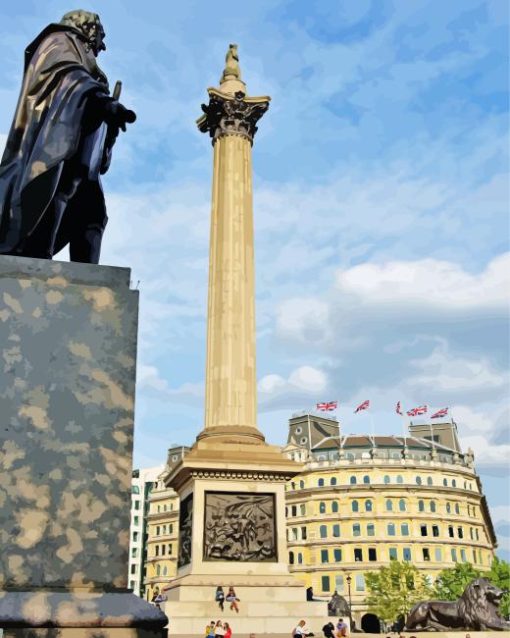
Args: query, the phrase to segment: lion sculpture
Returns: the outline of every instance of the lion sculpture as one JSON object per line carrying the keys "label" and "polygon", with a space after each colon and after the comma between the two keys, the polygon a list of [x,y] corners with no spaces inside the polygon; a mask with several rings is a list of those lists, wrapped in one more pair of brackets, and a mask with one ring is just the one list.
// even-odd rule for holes
{"label": "lion sculpture", "polygon": [[494,630],[510,630],[510,623],[503,620],[499,614],[499,605],[504,592],[485,578],[479,578],[472,581],[467,587],[458,601],[430,601],[417,603],[411,610],[405,627],[405,631],[430,630],[440,631],[452,629],[462,629],[475,631]]}

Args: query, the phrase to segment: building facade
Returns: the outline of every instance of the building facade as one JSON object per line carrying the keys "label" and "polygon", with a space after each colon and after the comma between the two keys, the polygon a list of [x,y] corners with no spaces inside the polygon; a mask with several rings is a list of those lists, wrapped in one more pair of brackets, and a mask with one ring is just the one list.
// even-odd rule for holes
{"label": "building facade", "polygon": [[148,501],[152,488],[158,477],[164,469],[164,465],[140,470],[133,470],[132,475],[131,490],[132,494],[131,505],[130,538],[129,552],[128,575],[129,588],[137,595],[143,597],[147,546],[147,525]]}
{"label": "building facade", "polygon": [[288,444],[284,449],[290,457],[302,462],[305,452],[307,456],[305,471],[287,485],[287,523],[289,563],[294,574],[319,597],[330,597],[335,590],[351,602],[352,614],[358,626],[369,629],[364,601],[366,595],[365,574],[387,564],[392,560],[411,561],[432,583],[441,570],[461,562],[470,562],[482,570],[489,570],[497,543],[480,481],[475,471],[473,452],[461,453],[454,423],[410,427],[410,437],[394,436],[340,435],[338,422],[318,415],[302,414],[290,419]]}

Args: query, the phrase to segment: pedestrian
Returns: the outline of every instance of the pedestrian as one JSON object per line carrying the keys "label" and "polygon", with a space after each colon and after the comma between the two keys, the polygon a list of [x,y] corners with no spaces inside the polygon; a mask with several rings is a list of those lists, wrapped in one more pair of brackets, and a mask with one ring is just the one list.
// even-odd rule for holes
{"label": "pedestrian", "polygon": [[231,586],[228,591],[226,598],[227,602],[231,603],[230,604],[230,610],[235,610],[237,614],[238,612],[239,614],[239,607],[237,603],[241,600],[236,596],[235,589]]}
{"label": "pedestrian", "polygon": [[307,627],[306,629],[306,624],[305,620],[300,620],[298,624],[292,632],[292,636],[296,638],[300,638],[313,637],[314,635]]}
{"label": "pedestrian", "polygon": [[225,630],[224,637],[225,638],[231,638],[232,636],[232,630],[228,622],[225,622],[223,626],[224,630]]}
{"label": "pedestrian", "polygon": [[215,638],[224,638],[225,632],[225,630],[221,621],[222,620],[218,620],[216,623],[215,628]]}
{"label": "pedestrian", "polygon": [[225,595],[222,586],[218,586],[216,590],[215,597],[216,603],[217,601],[220,608],[222,612],[223,610],[224,612],[224,605]]}
{"label": "pedestrian", "polygon": [[338,638],[341,638],[347,636],[347,629],[348,629],[347,625],[344,621],[343,618],[339,618],[336,628]]}
{"label": "pedestrian", "polygon": [[325,638],[335,638],[335,634],[334,633],[335,627],[333,623],[332,622],[328,622],[327,624],[323,626],[322,630]]}
{"label": "pedestrian", "polygon": [[215,622],[211,620],[205,631],[205,638],[214,638],[215,634]]}

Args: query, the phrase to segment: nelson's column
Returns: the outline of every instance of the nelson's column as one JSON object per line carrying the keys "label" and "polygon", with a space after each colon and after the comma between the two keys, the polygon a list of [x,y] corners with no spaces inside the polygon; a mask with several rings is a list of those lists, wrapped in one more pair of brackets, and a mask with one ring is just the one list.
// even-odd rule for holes
{"label": "nelson's column", "polygon": [[219,88],[208,88],[209,104],[201,106],[205,114],[196,121],[200,131],[210,133],[214,151],[211,225],[206,375],[205,425],[187,456],[176,464],[171,465],[165,482],[179,493],[180,506],[178,574],[168,589],[165,610],[171,619],[172,633],[195,634],[203,631],[206,622],[219,613],[214,599],[216,586],[234,587],[240,601],[237,615],[227,601],[220,617],[234,623],[234,632],[249,633],[256,627],[257,634],[287,632],[302,618],[315,619],[317,625],[327,616],[326,603],[307,603],[304,588],[288,571],[285,531],[284,484],[301,470],[301,466],[283,456],[277,447],[267,444],[257,426],[256,399],[254,280],[254,260],[251,151],[257,123],[269,106],[270,97],[248,97],[240,72],[236,45],[230,45]]}

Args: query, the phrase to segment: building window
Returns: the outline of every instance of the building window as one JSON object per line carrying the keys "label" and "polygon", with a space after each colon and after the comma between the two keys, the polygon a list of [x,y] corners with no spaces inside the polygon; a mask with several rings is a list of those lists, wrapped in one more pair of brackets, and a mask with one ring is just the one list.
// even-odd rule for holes
{"label": "building window", "polygon": [[161,546],[161,554],[162,556],[166,555],[166,547],[163,543]]}
{"label": "building window", "polygon": [[457,553],[456,548],[451,548],[451,558],[453,562],[457,562]]}
{"label": "building window", "polygon": [[462,562],[466,562],[467,561],[465,549],[461,549],[460,552]]}
{"label": "building window", "polygon": [[354,525],[353,523],[353,536],[356,537],[361,535],[361,526],[359,523],[355,523]]}
{"label": "building window", "polygon": [[156,526],[156,536],[159,536],[160,534],[160,526]]}
{"label": "building window", "polygon": [[304,481],[302,480],[301,479],[299,483],[300,489],[304,489],[305,485]]}
{"label": "building window", "polygon": [[443,486],[447,487],[448,486],[448,482],[446,478],[444,478],[443,481]]}
{"label": "building window", "polygon": [[432,528],[432,536],[435,537],[439,537],[439,529],[438,525],[433,525]]}
{"label": "building window", "polygon": [[404,499],[400,499],[399,502],[399,510],[402,511],[406,511],[406,504]]}
{"label": "building window", "polygon": [[136,558],[137,556],[137,550],[138,552],[137,548],[132,548],[131,552],[131,556],[132,558]]}
{"label": "building window", "polygon": [[321,583],[322,591],[326,593],[330,593],[330,577],[328,576],[322,576],[321,579]]}
{"label": "building window", "polygon": [[304,527],[301,527],[301,538],[302,540],[306,540],[307,538],[307,530],[306,526],[302,526]]}
{"label": "building window", "polygon": [[449,515],[451,512],[451,505],[448,501],[446,504],[446,511]]}
{"label": "building window", "polygon": [[328,563],[329,561],[329,554],[327,549],[322,549],[321,552],[321,563]]}
{"label": "building window", "polygon": [[321,478],[319,479],[318,480],[318,487],[323,487],[324,485],[324,480],[325,479]]}
{"label": "building window", "polygon": [[335,562],[341,562],[342,560],[342,550],[338,548],[335,548],[334,551],[334,558]]}
{"label": "building window", "polygon": [[172,544],[168,544],[168,555],[172,555]]}
{"label": "building window", "polygon": [[375,548],[369,548],[368,551],[368,558],[370,562],[372,562],[377,561],[377,557],[376,550]]}
{"label": "building window", "polygon": [[301,552],[299,552],[297,556],[297,560],[298,564],[302,564],[303,562],[303,556]]}
{"label": "building window", "polygon": [[427,485],[432,486],[433,484],[433,482],[432,477],[428,477],[427,480]]}
{"label": "building window", "polygon": [[401,535],[404,536],[409,536],[409,527],[407,523],[403,523],[402,525],[401,523]]}
{"label": "building window", "polygon": [[428,534],[427,525],[421,525],[420,528],[420,532],[422,537],[426,537]]}
{"label": "building window", "polygon": [[320,538],[325,539],[323,538],[327,538],[327,526],[325,525],[321,525],[319,529],[320,534]]}
{"label": "building window", "polygon": [[305,504],[300,504],[300,515],[303,516],[306,514],[306,508]]}
{"label": "building window", "polygon": [[298,426],[297,428],[296,426],[295,433],[299,435],[300,434],[302,433],[302,428]]}
{"label": "building window", "polygon": [[291,551],[289,553],[289,564],[292,565],[294,564],[294,553],[295,552]]}
{"label": "building window", "polygon": [[435,548],[435,561],[438,562],[442,562],[443,558],[442,557],[442,549],[440,548]]}
{"label": "building window", "polygon": [[473,557],[473,561],[476,565],[477,561],[477,555],[476,550],[473,549],[472,551]]}
{"label": "building window", "polygon": [[389,557],[390,561],[393,560],[397,560],[397,548],[393,547],[391,548],[389,548]]}
{"label": "building window", "polygon": [[363,479],[363,483],[366,484],[370,484],[370,479],[369,475],[364,475]]}
{"label": "building window", "polygon": [[423,560],[426,561],[430,561],[430,555],[429,548],[422,548],[423,556]]}
{"label": "building window", "polygon": [[385,475],[383,479],[383,480],[385,484],[389,484],[390,482],[390,477],[389,475]]}
{"label": "building window", "polygon": [[297,514],[297,507],[298,506],[294,505],[292,506],[291,507],[291,516],[295,517]]}
{"label": "building window", "polygon": [[475,535],[477,542],[479,539],[479,533],[478,528],[475,528]]}
{"label": "building window", "polygon": [[355,562],[362,562],[363,560],[363,553],[361,548],[355,548],[354,551],[354,556]]}
{"label": "building window", "polygon": [[168,572],[167,567],[168,566],[164,566],[163,569],[163,576],[166,576]]}
{"label": "building window", "polygon": [[430,512],[435,513],[436,511],[436,505],[435,501],[430,501]]}
{"label": "building window", "polygon": [[140,491],[139,486],[135,485],[133,485],[132,488],[132,494],[140,494]]}
{"label": "building window", "polygon": [[135,589],[135,581],[130,581],[130,589]]}
{"label": "building window", "polygon": [[332,508],[332,513],[337,513],[339,510],[339,505],[337,501],[333,501],[332,503],[331,510]]}
{"label": "building window", "polygon": [[357,481],[356,476],[351,476],[350,479],[350,484],[353,485],[357,483]]}
{"label": "building window", "polygon": [[367,536],[375,536],[375,525],[371,523],[369,524],[367,524]]}
{"label": "building window", "polygon": [[389,499],[387,500],[386,501],[386,510],[389,511],[393,511],[393,502]]}
{"label": "building window", "polygon": [[135,500],[134,503],[134,508],[135,510],[139,510],[140,508],[140,502],[139,500]]}
{"label": "building window", "polygon": [[134,531],[132,535],[132,538],[133,542],[138,542],[139,533],[135,531]]}
{"label": "building window", "polygon": [[159,576],[161,575],[161,565],[159,564],[157,564],[156,569],[156,575]]}
{"label": "building window", "polygon": [[452,487],[456,488],[456,480],[454,479],[452,479]]}
{"label": "building window", "polygon": [[356,591],[365,591],[365,583],[363,574],[356,574],[355,581],[356,579]]}
{"label": "building window", "polygon": [[333,537],[337,538],[340,537],[340,525],[338,524],[334,524],[333,527]]}
{"label": "building window", "polygon": [[458,527],[458,538],[463,538],[463,529],[462,527]]}
{"label": "building window", "polygon": [[136,574],[136,570],[137,566],[138,565],[135,564],[131,565],[130,573],[133,575]]}
{"label": "building window", "polygon": [[335,486],[337,485],[337,481],[336,477],[332,477],[330,480],[330,484],[331,486]]}
{"label": "building window", "polygon": [[448,526],[448,531],[449,537],[453,538],[454,536],[454,530],[453,526]]}
{"label": "building window", "polygon": [[418,506],[419,512],[423,512],[425,511],[425,507],[423,499],[418,501]]}
{"label": "building window", "polygon": [[159,556],[159,545],[155,545],[155,555],[156,557]]}
{"label": "building window", "polygon": [[456,514],[460,514],[460,510],[459,505],[457,502],[455,505],[455,512]]}
{"label": "building window", "polygon": [[320,502],[319,505],[319,513],[323,514],[326,513],[326,506],[324,502]]}
{"label": "building window", "polygon": [[138,526],[139,524],[139,516],[134,516],[133,522],[135,526]]}
{"label": "building window", "polygon": [[335,588],[337,592],[343,592],[344,586],[344,580],[343,575],[339,575],[335,576]]}
{"label": "building window", "polygon": [[359,510],[359,505],[357,500],[353,500],[351,504],[352,513],[353,512],[358,512]]}
{"label": "building window", "polygon": [[395,536],[395,524],[393,523],[389,523],[387,526],[387,532],[389,536]]}
{"label": "building window", "polygon": [[403,550],[403,560],[406,561],[411,561],[411,548],[407,547],[404,547]]}
{"label": "building window", "polygon": [[422,480],[420,476],[416,476],[415,480],[417,485],[421,485],[422,484]]}
{"label": "building window", "polygon": [[365,511],[368,512],[372,512],[373,508],[373,504],[371,500],[366,500],[365,503]]}
{"label": "building window", "polygon": [[398,475],[396,480],[397,484],[403,484],[403,477],[400,475]]}

